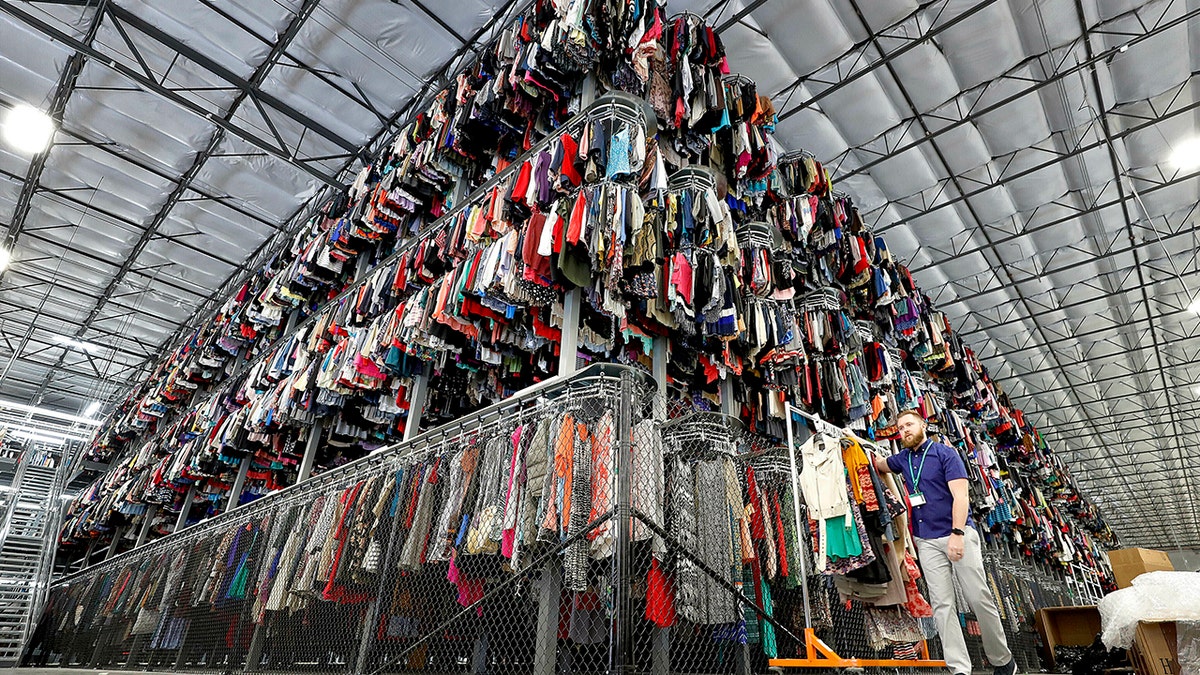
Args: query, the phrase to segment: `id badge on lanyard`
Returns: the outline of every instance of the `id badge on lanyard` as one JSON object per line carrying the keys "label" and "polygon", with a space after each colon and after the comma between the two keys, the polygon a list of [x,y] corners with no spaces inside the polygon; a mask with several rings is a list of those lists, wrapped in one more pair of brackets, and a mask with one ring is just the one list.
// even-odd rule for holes
{"label": "id badge on lanyard", "polygon": [[912,456],[911,451],[908,456],[909,475],[912,480],[912,487],[913,491],[909,496],[910,503],[912,507],[918,507],[923,506],[927,503],[926,499],[920,489],[919,483],[923,470],[929,452],[928,448],[923,451],[920,466],[914,471],[912,464]]}

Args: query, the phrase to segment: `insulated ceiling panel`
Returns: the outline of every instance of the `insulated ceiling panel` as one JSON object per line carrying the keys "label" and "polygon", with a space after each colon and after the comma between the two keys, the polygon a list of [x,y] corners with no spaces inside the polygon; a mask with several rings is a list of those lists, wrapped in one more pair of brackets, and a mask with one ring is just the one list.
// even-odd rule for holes
{"label": "insulated ceiling panel", "polygon": [[[1189,309],[1198,295],[1200,172],[1167,161],[1184,140],[1200,135],[1200,7],[1183,0],[820,0],[670,0],[669,10],[701,13],[721,31],[732,69],[753,78],[780,110],[775,139],[784,148],[814,151],[947,314],[1019,405],[1028,410],[1129,545],[1200,547],[1200,317]],[[377,145],[420,95],[436,89],[448,65],[526,3],[510,0],[454,2],[359,0],[26,2],[0,2],[0,106],[25,103],[63,113],[55,145],[41,157],[22,157],[0,147],[0,221],[16,239],[15,264],[0,280],[0,396],[77,411],[93,399],[112,400],[143,373],[187,321],[239,275],[268,239],[287,231],[309,198],[354,170],[363,147]],[[62,336],[96,345],[95,354],[61,345]]]}

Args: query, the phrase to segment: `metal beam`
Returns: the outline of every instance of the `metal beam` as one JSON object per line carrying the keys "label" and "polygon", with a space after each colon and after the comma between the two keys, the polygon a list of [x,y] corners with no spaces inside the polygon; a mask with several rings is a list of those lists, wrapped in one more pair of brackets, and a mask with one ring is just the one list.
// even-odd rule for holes
{"label": "metal beam", "polygon": [[[986,244],[959,252],[957,257],[963,257],[987,250],[994,250],[996,246],[1014,241],[1023,237],[1074,221],[1091,214],[1112,207],[1119,207],[1122,201],[1118,198],[1102,203],[1097,203],[1069,215],[1051,220],[1036,226],[1023,226],[1019,232],[999,237],[993,240],[991,245]],[[1144,189],[1138,191],[1143,195],[1150,194],[1163,190],[1200,178],[1200,171],[1195,171],[1190,173],[1178,175],[1170,179],[1152,184]],[[873,230],[877,235],[893,228],[889,227],[878,227]],[[980,231],[984,231],[985,226],[977,226]],[[915,268],[915,272],[925,268]]]}
{"label": "metal beam", "polygon": [[[857,80],[873,72],[881,66],[889,66],[893,60],[994,4],[996,0],[984,0],[967,9],[962,13],[940,25],[924,32],[919,38],[910,41],[891,52],[885,52],[879,44],[878,39],[881,35],[871,31],[869,27],[865,29],[869,37],[862,45],[874,44],[881,57],[879,61],[874,62],[852,73],[835,84],[808,98],[801,105],[778,116],[778,124],[801,111],[813,107],[822,100]],[[800,86],[812,76],[798,79],[793,84],[777,93],[775,97]]]}
{"label": "metal beam", "polygon": [[339,185],[336,180],[318,169],[296,159],[294,153],[285,148],[278,148],[270,141],[224,119],[188,97],[162,85],[137,70],[117,61],[44,20],[26,11],[11,0],[0,0],[0,9],[51,39],[95,59],[96,63],[108,68],[136,83],[146,91],[169,101],[186,111],[215,125],[227,133],[263,150],[268,154],[297,168],[321,182],[333,186]]}
{"label": "metal beam", "polygon": [[[1051,424],[1040,430],[1042,435],[1048,442],[1052,439],[1068,444],[1072,439],[1079,437],[1076,432],[1087,423],[1083,421],[1065,421]],[[1142,427],[1146,424],[1147,412],[1139,410],[1135,412],[1119,413],[1108,417],[1102,424],[1101,429],[1123,429],[1129,427]],[[1200,404],[1196,403],[1181,404],[1176,412],[1180,414],[1193,415],[1200,412]],[[1077,451],[1104,448],[1109,446],[1103,445],[1081,445],[1071,446],[1072,450]],[[1168,439],[1133,439],[1139,442],[1154,443],[1155,440],[1163,441]],[[1196,434],[1200,431],[1186,430],[1182,435]],[[1161,419],[1154,419],[1155,424],[1160,423]],[[1155,408],[1154,411],[1161,411],[1161,408]],[[1182,437],[1174,436],[1171,440]]]}
{"label": "metal beam", "polygon": [[[100,345],[103,349],[108,350],[125,357],[136,360],[129,362],[121,361],[119,365],[126,366],[136,364],[138,359],[145,359],[144,355],[131,352],[124,348],[109,343]],[[66,347],[51,340],[53,339],[40,339],[36,337],[36,333],[31,333],[30,338],[26,341],[27,345],[31,343],[35,346],[40,345],[50,348]],[[106,331],[102,334],[106,337],[123,337],[117,334]],[[27,359],[31,355],[22,351],[22,355]],[[11,303],[0,301],[5,306],[10,306]],[[32,363],[39,363],[35,361],[29,361]]]}
{"label": "metal beam", "polygon": [[[132,231],[144,233],[148,229],[140,223],[120,214],[92,204],[75,196],[69,192],[53,188],[39,187],[34,191],[38,194],[49,194],[68,203],[73,207],[79,207],[81,217],[91,211],[115,222],[126,226]],[[177,238],[172,241],[182,247],[207,256],[225,265],[239,269],[239,263],[218,256],[209,249],[190,244]],[[0,177],[19,177],[5,170],[0,169]],[[99,188],[89,188],[94,190]]]}
{"label": "metal beam", "polygon": [[[166,220],[179,200],[188,190],[210,156],[219,147],[225,135],[224,127],[218,125],[205,148],[195,158],[192,165],[179,181],[136,243],[75,334],[77,340],[84,336],[146,247]],[[268,56],[258,66],[246,86],[230,105],[222,119],[226,122],[231,121],[240,106],[264,80],[316,7],[320,0],[305,0]],[[53,379],[54,369],[47,374],[35,397],[42,395]],[[61,356],[55,370],[63,363]]]}
{"label": "metal beam", "polygon": [[[352,92],[330,78],[326,71],[315,68],[292,54],[287,53],[283,56],[295,65],[284,63],[276,64],[281,67],[296,67],[313,76],[337,91],[375,116],[381,123],[385,123],[386,119],[366,97],[358,86],[352,82],[358,93]],[[255,38],[262,44],[268,48],[274,45],[274,36],[264,37],[212,0],[200,0],[201,4]],[[305,161],[312,161],[311,158]]]}
{"label": "metal beam", "polygon": [[450,35],[461,45],[468,44],[466,39],[447,23],[436,13],[429,10],[421,0],[412,0],[412,2],[419,10],[436,23],[445,31]]}
{"label": "metal beam", "polygon": [[[140,346],[144,346],[144,342],[133,338],[126,333],[121,333],[111,330],[93,327],[92,332],[107,338],[136,342]],[[78,327],[82,325],[78,320],[44,311],[40,315],[68,326]],[[146,358],[146,354],[131,352],[123,348],[117,347],[109,343],[101,345],[104,349],[110,349],[116,352],[138,360]],[[0,306],[32,312],[34,309],[0,298]],[[48,330],[45,332],[53,332]]]}
{"label": "metal beam", "polygon": [[[1052,274],[1058,274],[1134,252],[1138,249],[1158,246],[1173,242],[1177,238],[1195,236],[1196,231],[1182,229],[1179,231],[1163,235],[1161,240],[1144,238],[1139,243],[1136,239],[1128,246],[1120,249],[1112,248],[1098,255],[1058,267],[1051,268],[1047,265],[1035,275],[1031,274],[1029,279],[1023,279],[1018,282],[1033,280]],[[938,299],[937,304],[941,309],[954,305],[968,303],[973,300],[1005,290],[1005,286],[1001,285],[964,295],[956,295],[945,300]],[[1127,292],[1131,289],[1118,289],[1080,301],[1075,305],[1108,298],[1119,293]],[[942,259],[924,267],[909,269],[917,272],[931,268],[946,261]],[[1110,271],[1104,274],[1116,274],[1127,271],[1123,268]],[[960,280],[952,280],[951,284],[958,284]],[[1063,298],[1071,293],[1069,288]],[[1132,272],[1134,268],[1130,267],[1128,271]],[[1062,309],[1063,305],[1055,308]]]}
{"label": "metal beam", "polygon": [[[1184,23],[1200,15],[1200,10],[1194,10],[1164,24],[1151,28],[1142,34],[1133,36],[1121,46],[1108,49],[1047,77],[1037,79],[1034,84],[985,107],[975,110],[958,120],[944,120],[950,123],[933,131],[927,136],[916,139],[845,173],[839,174],[837,179],[842,180],[865,173],[889,158],[916,148],[964,125],[975,121],[1045,87],[1110,58],[1121,50],[1122,46],[1127,47],[1148,39],[1164,31]],[[1084,40],[1099,27],[1123,20],[1130,14],[1136,15],[1136,10],[1131,10],[1098,23],[1092,30],[1085,30],[1080,39]],[[1042,53],[1025,60],[1009,71],[1023,68],[1032,62],[1049,57],[1049,53]],[[866,143],[871,143],[910,122],[906,120]],[[780,121],[791,115],[785,112]]]}
{"label": "metal beam", "polygon": [[[94,384],[83,391],[77,392],[67,389],[58,389],[55,393],[64,397],[73,397],[82,400],[95,400],[98,393],[102,392],[105,387],[109,387],[115,391],[131,388],[139,383],[114,380],[97,380],[93,378],[93,382],[101,385],[97,388]],[[5,398],[22,399],[26,400],[35,405],[37,400],[27,395],[41,382],[10,374],[5,382],[25,385],[19,389],[14,389],[11,395]],[[0,385],[0,391],[5,390],[5,385]]]}
{"label": "metal beam", "polygon": [[[1081,145],[1065,152],[1055,152],[1053,158],[997,179],[975,190],[939,200],[937,203],[918,206],[909,205],[898,201],[894,202],[914,213],[891,221],[874,229],[880,234],[899,226],[912,222],[926,215],[963,202],[997,188],[1005,186],[1012,182],[1107,145],[1105,140],[1098,140],[1092,143]],[[1160,124],[1179,116],[1186,115],[1200,109],[1200,101],[1196,101],[1115,133],[1110,136],[1114,140],[1119,140]],[[1200,76],[1200,70],[1191,74]],[[845,179],[842,175],[839,180]]]}
{"label": "metal beam", "polygon": [[[45,150],[36,154],[30,162],[12,217],[8,226],[5,240],[10,250],[23,229],[33,196],[39,185],[46,161],[53,147],[53,138]],[[46,113],[54,122],[56,128],[61,128],[65,110],[87,58],[85,54],[77,51],[70,55],[61,73]],[[83,39],[83,44],[91,46],[105,15],[108,0],[96,0],[96,6]],[[0,269],[0,278],[5,270]]]}
{"label": "metal beam", "polygon": [[[1096,115],[1099,119],[1101,131],[1108,146],[1108,154],[1126,224],[1126,231],[1132,247],[1136,241],[1132,217],[1125,188],[1121,179],[1125,174],[1115,149],[1108,118],[1101,111],[1105,110],[1104,94],[1097,69],[1093,65],[1089,70],[1097,101]],[[1138,250],[1134,247],[1132,253],[1152,343],[1153,353],[1162,387],[1162,391],[1167,400],[1167,409],[1174,436],[1178,437],[1180,428],[1171,401],[1172,388],[1169,383],[1164,369],[1159,338],[1153,319],[1146,281]],[[1192,532],[1200,537],[1200,512],[1197,507],[1189,468],[1183,454],[1179,450],[1180,471],[1192,517]],[[1075,0],[1076,14],[1083,33],[1083,42],[1086,56],[1089,60],[1095,58],[1086,24],[1086,19],[1081,0]],[[1086,100],[1086,87],[1083,94]]]}
{"label": "metal beam", "polygon": [[[117,3],[109,11],[115,22],[119,21],[134,27],[140,32],[207,70],[239,90],[239,101],[247,99],[260,101],[292,120],[344,150],[357,152],[358,146],[297,110],[277,97],[259,89],[266,75],[258,75],[270,70],[286,50],[295,36],[290,24],[275,42],[275,46],[265,60],[256,68],[255,73],[249,80],[244,79],[212,58],[162,30],[148,21]],[[303,25],[312,11],[303,4],[295,15],[304,17],[298,25]]]}
{"label": "metal beam", "polygon": [[[1190,429],[1177,436],[1158,436],[1146,426],[1146,411],[1137,412],[1123,412],[1109,416],[1100,428],[1108,433],[1122,432],[1123,442],[1144,444],[1160,449],[1174,449],[1188,441],[1182,440],[1187,436],[1200,434],[1198,430]],[[1081,453],[1090,450],[1107,449],[1108,445],[1084,445],[1077,441],[1079,437],[1077,432],[1083,423],[1075,419],[1066,422],[1058,423],[1043,431],[1042,436],[1048,441],[1054,439],[1069,446],[1073,452]],[[1156,425],[1165,417],[1165,411],[1157,410],[1151,414]],[[1197,413],[1197,407],[1193,405],[1179,412]],[[1109,451],[1117,457],[1127,453]],[[1200,454],[1195,455],[1200,459]]]}
{"label": "metal beam", "polygon": [[[165,180],[173,182],[178,181],[178,176],[158,168],[131,155],[128,148],[123,148],[112,142],[103,142],[89,138],[81,131],[60,128],[60,132],[72,136],[83,144],[101,151],[111,157],[122,160],[139,169]],[[279,227],[278,223],[235,202],[233,197],[218,195],[199,185],[193,183],[189,190],[205,200],[215,202],[246,218],[275,229]]]}
{"label": "metal beam", "polygon": [[[110,259],[92,252],[67,246],[60,242],[35,233],[26,231],[26,239],[38,241],[48,245],[64,248],[64,252],[69,252],[100,264],[118,268],[120,267]],[[152,274],[148,274],[140,270],[134,269],[130,273],[149,279],[154,279],[155,283],[167,288],[192,295],[200,296],[195,290],[178,284],[168,279],[161,278],[155,279]]]}
{"label": "metal beam", "polygon": [[[1049,394],[1071,390],[1085,385],[1128,380],[1129,374],[1123,373],[1118,375],[1097,378],[1089,376],[1087,383],[1071,384],[1064,386],[1038,389],[1037,394]],[[1013,369],[1013,379],[1021,379],[1042,372],[1052,372],[1056,369],[1043,368],[1035,371],[1025,372],[1019,372]],[[1200,365],[1200,359],[1169,364],[1173,367],[1184,367],[1194,365]],[[992,379],[1006,379],[995,375]],[[1022,398],[1032,398],[1031,394]],[[1080,365],[1085,362],[1080,362],[1075,365]],[[1069,378],[1065,378],[1069,382]]]}

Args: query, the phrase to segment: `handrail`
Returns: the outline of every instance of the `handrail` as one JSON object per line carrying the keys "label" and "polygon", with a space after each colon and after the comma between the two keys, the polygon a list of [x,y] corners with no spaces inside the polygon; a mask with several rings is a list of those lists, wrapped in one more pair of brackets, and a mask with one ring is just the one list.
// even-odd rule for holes
{"label": "handrail", "polygon": [[457,420],[422,433],[414,438],[388,446],[336,468],[309,478],[253,501],[227,510],[212,518],[195,524],[180,531],[143,544],[58,579],[50,587],[69,585],[82,576],[120,565],[135,556],[150,555],[182,541],[191,540],[224,525],[235,517],[269,510],[285,499],[317,490],[333,480],[353,475],[354,471],[390,461],[398,461],[426,449],[435,442],[452,436],[455,432],[466,433],[524,403],[535,402],[549,395],[570,392],[573,388],[592,386],[598,380],[616,381],[627,375],[646,386],[653,386],[653,379],[647,374],[630,366],[607,363],[597,363],[571,374],[555,376],[521,390],[507,398]]}

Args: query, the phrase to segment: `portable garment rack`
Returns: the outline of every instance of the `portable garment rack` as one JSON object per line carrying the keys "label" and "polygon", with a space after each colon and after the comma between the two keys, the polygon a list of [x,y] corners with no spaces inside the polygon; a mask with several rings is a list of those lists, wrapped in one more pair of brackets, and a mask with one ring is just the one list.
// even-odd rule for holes
{"label": "portable garment rack", "polygon": [[[768,660],[771,667],[792,668],[890,668],[899,667],[934,668],[946,668],[946,661],[930,659],[927,641],[923,640],[919,643],[921,659],[916,660],[843,658],[817,636],[812,624],[811,609],[807,579],[807,555],[799,555],[802,579],[806,580],[801,584],[805,623],[803,634],[805,645],[805,656],[801,658],[777,658]],[[852,432],[848,429],[838,427],[817,416],[789,404],[787,408],[787,447],[792,477],[793,512],[797,532],[807,532],[807,523],[802,523],[800,513],[799,488],[793,422],[797,417],[808,419],[820,427],[837,434],[854,439],[864,446],[883,451],[879,445]]]}

